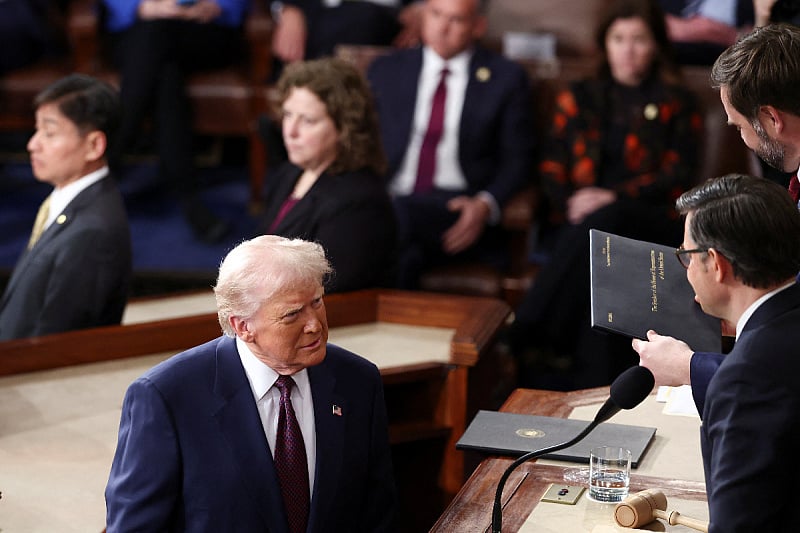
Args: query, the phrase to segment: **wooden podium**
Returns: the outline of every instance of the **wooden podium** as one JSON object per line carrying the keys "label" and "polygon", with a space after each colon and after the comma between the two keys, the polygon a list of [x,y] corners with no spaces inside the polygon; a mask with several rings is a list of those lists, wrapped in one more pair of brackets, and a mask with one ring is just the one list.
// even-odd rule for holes
{"label": "wooden podium", "polygon": [[[514,461],[511,457],[490,456],[483,460],[430,531],[435,532],[470,531],[490,531],[492,508],[498,481],[506,469]],[[551,483],[564,483],[564,471],[579,465],[552,461],[542,464],[534,460],[520,465],[509,477],[505,485],[503,505],[503,532],[516,532],[521,528]],[[568,418],[575,408],[602,404],[609,396],[609,387],[602,387],[580,391],[561,392],[521,389],[515,390],[502,407],[500,411]],[[706,501],[705,483],[695,480],[675,479],[663,476],[655,477],[632,472],[630,489],[632,493],[649,488],[657,487],[663,490],[666,496],[684,500]],[[573,506],[554,504],[562,513],[569,513]],[[652,425],[655,421],[642,421],[642,425]],[[647,453],[652,455],[661,452],[651,449]],[[696,453],[700,454],[698,438]],[[652,397],[644,401],[655,401]]]}

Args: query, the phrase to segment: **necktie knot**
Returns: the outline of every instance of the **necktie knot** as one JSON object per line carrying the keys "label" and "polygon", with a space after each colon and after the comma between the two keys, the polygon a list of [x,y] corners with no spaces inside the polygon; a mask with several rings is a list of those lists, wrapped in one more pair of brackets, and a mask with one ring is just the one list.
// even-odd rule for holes
{"label": "necktie knot", "polygon": [[291,396],[291,391],[295,384],[294,380],[289,376],[284,375],[280,375],[276,381],[275,385],[279,390],[281,394],[282,398],[287,398]]}

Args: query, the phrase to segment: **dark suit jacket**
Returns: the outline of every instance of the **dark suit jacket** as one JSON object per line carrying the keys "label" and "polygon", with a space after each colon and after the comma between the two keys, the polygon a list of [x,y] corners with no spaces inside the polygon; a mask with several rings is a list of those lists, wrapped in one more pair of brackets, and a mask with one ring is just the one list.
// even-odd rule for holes
{"label": "dark suit jacket", "polygon": [[695,352],[690,362],[690,379],[693,398],[699,414],[702,416],[704,412],[705,400],[709,383],[717,370],[724,359],[725,355],[720,353],[706,352]]}
{"label": "dark suit jacket", "polygon": [[[521,66],[485,49],[476,48],[470,63],[470,75],[466,90],[461,118],[459,137],[459,157],[461,168],[469,185],[469,195],[485,190],[492,194],[500,207],[518,190],[532,179],[533,141],[533,117],[531,91],[527,74]],[[422,47],[408,50],[402,50],[375,59],[368,71],[368,78],[375,95],[380,121],[382,140],[389,163],[387,178],[391,179],[399,169],[410,140],[415,107],[417,86],[423,59]]]}
{"label": "dark suit jacket", "polygon": [[[109,533],[128,531],[287,532],[286,518],[272,457],[246,375],[232,338],[222,337],[175,356],[153,368],[130,385],[124,400],[117,447],[106,492]],[[308,369],[313,398],[317,440],[317,457],[308,531],[321,533],[385,531],[391,521],[395,499],[382,380],[374,364],[330,344],[324,362]],[[341,417],[332,414],[332,405],[341,406]]]}
{"label": "dark suit jacket", "polygon": [[107,176],[78,194],[63,211],[64,223],[52,223],[31,250],[24,251],[14,269],[0,304],[0,340],[43,335],[71,330],[119,323],[126,305],[132,266],[131,238],[125,209],[122,198],[113,179]]}
{"label": "dark suit jacket", "polygon": [[287,214],[277,227],[270,231],[270,226],[277,216],[285,200],[289,197],[302,171],[290,163],[285,163],[266,179],[264,220],[258,232],[275,234],[290,238],[299,238],[318,242],[324,247],[326,254],[334,269],[334,275],[326,285],[327,292],[341,292],[385,285],[387,272],[391,269],[396,246],[395,221],[389,197],[380,178],[367,171],[359,171],[336,174],[324,173],[304,196]]}
{"label": "dark suit jacket", "polygon": [[61,7],[45,0],[5,0],[0,3],[0,47],[4,51],[0,56],[0,76],[12,70],[32,64],[44,56],[57,56],[64,52],[60,47],[60,27],[57,22],[62,14]]}
{"label": "dark suit jacket", "polygon": [[793,285],[772,297],[759,307],[746,324],[731,352],[726,356],[711,380],[705,402],[701,439],[710,513],[710,533],[727,533],[761,531],[780,532],[797,530],[795,515],[796,499],[794,491],[784,489],[796,485],[799,474],[796,459],[800,444],[800,360],[797,348],[800,344],[800,285]]}
{"label": "dark suit jacket", "polygon": [[[343,44],[371,45],[386,46],[390,45],[401,28],[398,18],[399,9],[368,1],[343,1],[335,6],[329,6],[322,0],[288,0],[283,3],[294,5],[302,10],[306,18],[307,34],[305,59],[313,59],[334,54],[336,45]],[[414,0],[401,0],[403,6],[410,4]]]}
{"label": "dark suit jacket", "polygon": [[[690,362],[690,378],[693,398],[699,414],[703,415],[706,395],[710,380],[718,369],[725,357],[724,353],[704,352],[695,352]],[[800,282],[800,275],[799,273],[795,281]]]}

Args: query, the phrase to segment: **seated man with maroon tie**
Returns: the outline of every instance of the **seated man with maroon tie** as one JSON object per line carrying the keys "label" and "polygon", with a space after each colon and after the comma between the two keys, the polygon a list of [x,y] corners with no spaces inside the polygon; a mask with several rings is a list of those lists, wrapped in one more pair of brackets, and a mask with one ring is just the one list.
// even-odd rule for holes
{"label": "seated man with maroon tie", "polygon": [[239,244],[222,261],[215,290],[219,321],[225,335],[175,356],[149,370],[129,387],[123,404],[118,443],[106,491],[108,533],[127,531],[209,531],[295,533],[378,532],[391,530],[396,497],[388,438],[388,424],[381,377],[374,364],[337,346],[327,344],[328,330],[322,283],[332,269],[320,244],[267,234]]}
{"label": "seated man with maroon tie", "polygon": [[368,71],[368,77],[376,98],[383,142],[389,165],[387,176],[398,220],[400,247],[398,285],[403,288],[416,288],[420,271],[433,264],[474,257],[501,266],[504,258],[503,235],[497,226],[502,208],[509,198],[531,179],[534,143],[529,79],[521,66],[479,47],[476,43],[486,30],[485,4],[484,0],[426,0],[422,10],[422,47],[398,51],[375,60]]}

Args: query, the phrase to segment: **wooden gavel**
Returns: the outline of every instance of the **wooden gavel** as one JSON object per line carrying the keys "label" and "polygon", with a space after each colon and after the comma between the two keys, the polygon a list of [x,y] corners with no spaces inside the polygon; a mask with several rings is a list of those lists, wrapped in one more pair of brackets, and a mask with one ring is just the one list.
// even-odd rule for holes
{"label": "wooden gavel", "polygon": [[667,498],[659,489],[648,489],[629,496],[623,501],[617,504],[615,508],[614,517],[617,524],[623,527],[635,528],[648,524],[659,518],[665,520],[671,525],[683,525],[689,528],[708,533],[708,523],[703,521],[683,516],[678,511],[667,511]]}

